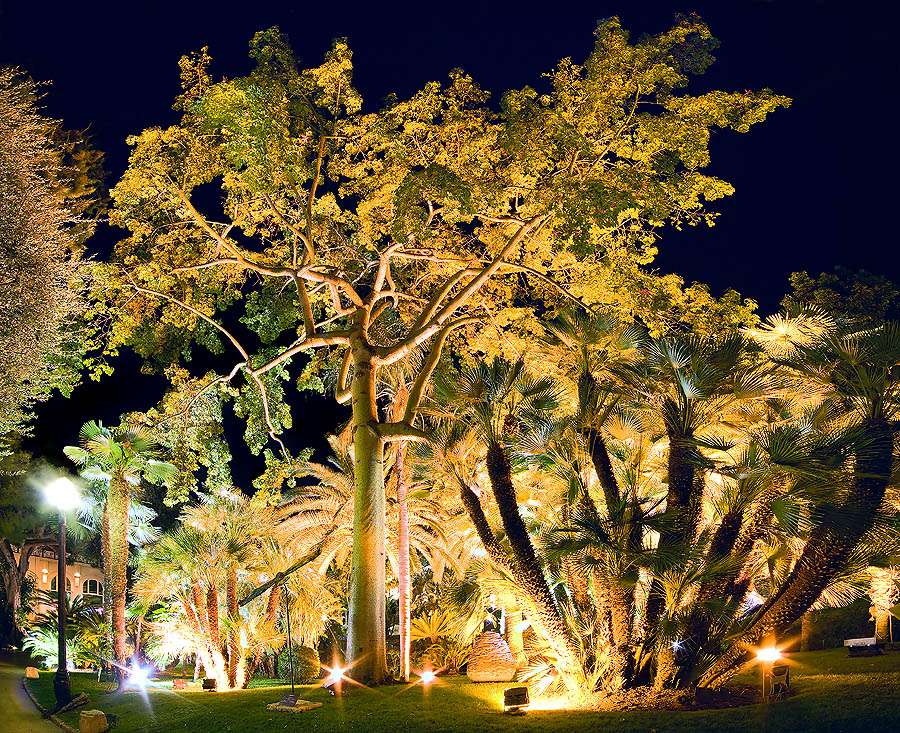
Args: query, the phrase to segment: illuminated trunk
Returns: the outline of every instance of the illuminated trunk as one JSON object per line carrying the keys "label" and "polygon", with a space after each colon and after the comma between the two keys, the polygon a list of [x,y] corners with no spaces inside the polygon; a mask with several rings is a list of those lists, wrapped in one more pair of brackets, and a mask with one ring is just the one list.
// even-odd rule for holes
{"label": "illuminated trunk", "polygon": [[557,668],[567,687],[573,691],[583,689],[585,682],[583,661],[577,645],[565,623],[544,575],[543,568],[537,557],[525,524],[520,515],[508,457],[500,445],[493,443],[488,446],[487,467],[491,485],[507,537],[513,552],[512,566],[516,571],[516,579],[530,607],[524,608],[536,631],[544,636],[557,656]]}
{"label": "illuminated trunk", "polygon": [[810,651],[810,642],[814,627],[814,611],[808,611],[802,616],[801,623],[801,628],[800,651],[805,652]]}
{"label": "illuminated trunk", "polygon": [[109,549],[109,575],[112,643],[118,683],[120,689],[124,686],[127,666],[125,620],[127,569],[128,550],[127,533],[129,493],[128,483],[115,477],[109,484],[106,506],[108,517]]}
{"label": "illuminated trunk", "polygon": [[[666,514],[672,517],[670,525],[660,529],[658,548],[660,552],[671,551],[684,543],[689,534],[692,520],[692,507],[698,503],[691,500],[694,486],[694,470],[687,441],[693,435],[689,433],[679,433],[667,427],[669,444],[667,462],[668,489],[666,500]],[[661,585],[655,578],[650,587],[645,617],[647,633],[657,624],[664,609],[664,596]]]}
{"label": "illuminated trunk", "polygon": [[783,631],[802,616],[819,597],[824,589],[843,568],[860,537],[871,527],[876,513],[882,503],[892,468],[893,430],[885,420],[871,420],[865,426],[865,446],[857,451],[853,481],[840,516],[853,519],[838,524],[836,519],[813,529],[801,555],[787,579],[759,610],[751,624],[700,680],[702,686],[720,686],[734,675],[751,657],[751,649],[766,635]]}
{"label": "illuminated trunk", "polygon": [[407,498],[407,486],[405,469],[406,443],[402,441],[397,444],[397,455],[395,468],[397,475],[397,492],[399,515],[398,540],[398,575],[400,654],[400,676],[405,682],[410,680],[410,658],[411,644],[410,633],[411,607],[409,529]]}
{"label": "illuminated trunk", "polygon": [[228,675],[229,688],[233,689],[239,685],[238,677],[244,668],[243,651],[240,644],[238,626],[240,619],[238,612],[237,593],[237,575],[235,569],[229,569],[226,574],[226,606],[229,622],[229,626],[227,634],[228,640]]}
{"label": "illuminated trunk", "polygon": [[[183,607],[185,611],[189,627],[197,640],[204,637],[205,631],[201,626],[199,619],[195,610],[189,602],[183,600]],[[212,662],[208,648],[198,645],[196,649],[197,654],[197,658],[195,662],[194,680],[196,683],[199,669],[201,662],[206,669],[211,668]],[[197,596],[195,594],[194,599],[196,603]]]}
{"label": "illuminated trunk", "polygon": [[349,593],[348,632],[346,655],[350,675],[359,682],[379,684],[386,679],[385,601],[385,492],[383,476],[382,441],[373,429],[377,422],[375,369],[371,362],[372,352],[358,332],[351,341],[353,370],[351,389],[354,457],[354,500],[352,564]]}
{"label": "illuminated trunk", "polygon": [[217,691],[229,690],[229,681],[226,661],[222,649],[219,620],[219,609],[218,592],[215,585],[215,576],[211,574],[210,583],[206,595],[206,610],[210,648],[210,655],[212,662],[212,672],[217,682]]}

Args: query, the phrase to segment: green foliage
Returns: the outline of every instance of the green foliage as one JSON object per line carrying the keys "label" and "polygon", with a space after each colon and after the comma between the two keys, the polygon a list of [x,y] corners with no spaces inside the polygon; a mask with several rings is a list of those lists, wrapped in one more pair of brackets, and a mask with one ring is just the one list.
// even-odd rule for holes
{"label": "green foliage", "polygon": [[0,453],[8,434],[27,432],[33,404],[48,399],[55,390],[67,396],[80,380],[83,357],[91,335],[90,321],[82,318],[85,312],[84,291],[90,278],[90,266],[80,257],[84,240],[90,235],[102,206],[98,191],[102,179],[101,154],[91,148],[80,134],[64,131],[57,122],[43,116],[38,106],[42,89],[17,69],[1,68],[0,73]]}
{"label": "green foliage", "polygon": [[443,637],[434,642],[425,649],[420,656],[419,666],[423,668],[427,666],[448,675],[454,675],[459,674],[461,669],[468,663],[471,652],[471,644],[455,638]]}
{"label": "green foliage", "polygon": [[[594,50],[582,65],[564,59],[551,74],[551,91],[541,96],[529,87],[504,94],[499,115],[489,104],[488,96],[465,72],[453,71],[446,85],[431,81],[407,100],[392,99],[380,110],[363,112],[362,100],[352,86],[352,59],[345,41],[337,39],[319,67],[299,69],[286,38],[276,27],[256,34],[249,49],[256,66],[247,76],[213,83],[206,49],[182,59],[181,122],[174,127],[149,129],[129,141],[134,147],[128,170],[114,189],[112,221],[130,233],[115,252],[115,268],[102,269],[102,298],[112,314],[106,354],[128,345],[160,367],[189,360],[192,342],[213,350],[234,348],[241,354],[232,373],[219,375],[235,397],[235,413],[246,421],[245,439],[257,454],[290,425],[288,377],[300,349],[347,344],[340,334],[371,287],[390,286],[390,294],[365,304],[378,348],[388,348],[434,316],[442,324],[457,311],[476,320],[532,328],[514,305],[540,296],[546,309],[559,306],[560,291],[519,277],[520,271],[556,279],[589,302],[608,301],[633,312],[657,299],[665,312],[652,327],[684,321],[703,331],[752,320],[753,304],[730,292],[717,301],[701,286],[649,275],[633,268],[651,261],[661,228],[714,221],[707,203],[732,192],[729,184],[705,173],[710,132],[718,127],[743,132],[790,101],[771,92],[685,94],[690,77],[706,69],[716,44],[705,25],[692,15],[665,33],[632,42],[615,19],[600,23]],[[464,300],[446,313],[426,308],[427,298],[447,298],[446,283],[460,282],[466,267],[484,267],[501,253],[505,260],[486,273],[482,302],[471,306]],[[221,192],[225,225],[220,214],[199,210],[192,194],[202,185]],[[320,371],[331,355],[309,361],[296,387],[322,390]],[[237,316],[260,340],[244,348],[223,325]],[[602,292],[591,286],[599,267],[609,273]],[[528,222],[529,236],[517,241],[513,233]],[[375,276],[380,258],[388,258],[388,272]]]}
{"label": "green foliage", "polygon": [[789,276],[792,292],[783,298],[782,307],[795,312],[799,306],[813,306],[835,317],[847,318],[864,324],[875,323],[888,319],[896,320],[900,316],[899,293],[895,284],[884,277],[861,270],[855,272],[843,267],[836,267],[833,273],[822,273],[817,277],[812,277],[806,271],[793,273]]}
{"label": "green foliage", "polygon": [[[293,649],[293,660],[294,682],[300,684],[313,682],[320,677],[320,662],[318,652],[311,647],[295,645]],[[286,646],[279,654],[279,676],[290,683],[290,660]]]}

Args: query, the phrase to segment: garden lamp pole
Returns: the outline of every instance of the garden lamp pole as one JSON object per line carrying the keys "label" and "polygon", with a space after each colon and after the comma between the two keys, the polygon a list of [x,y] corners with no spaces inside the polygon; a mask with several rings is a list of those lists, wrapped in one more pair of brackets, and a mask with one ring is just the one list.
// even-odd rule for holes
{"label": "garden lamp pole", "polygon": [[53,685],[58,707],[61,707],[69,702],[71,698],[69,673],[67,668],[66,647],[66,601],[65,597],[66,557],[66,526],[65,513],[59,509],[58,573],[57,578],[57,604],[58,626],[58,665]]}
{"label": "garden lamp pole", "polygon": [[66,525],[65,512],[78,506],[79,498],[77,488],[68,478],[60,477],[45,486],[44,492],[47,499],[58,511],[59,523],[58,556],[57,589],[58,643],[58,662],[53,684],[58,709],[71,701],[70,681],[67,667],[66,648]]}
{"label": "garden lamp pole", "polygon": [[295,694],[294,672],[291,636],[290,621],[289,608],[286,583],[282,587],[284,597],[288,647],[291,688],[291,693]]}

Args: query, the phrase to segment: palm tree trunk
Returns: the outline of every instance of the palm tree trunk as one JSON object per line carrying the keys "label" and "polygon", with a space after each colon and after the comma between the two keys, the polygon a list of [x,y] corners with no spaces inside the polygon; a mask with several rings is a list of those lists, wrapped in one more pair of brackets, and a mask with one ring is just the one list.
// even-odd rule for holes
{"label": "palm tree trunk", "polygon": [[543,629],[547,639],[557,656],[558,668],[568,688],[582,689],[585,683],[584,665],[577,645],[563,619],[550,590],[541,565],[537,558],[526,527],[519,512],[508,456],[500,445],[492,442],[488,447],[486,462],[491,485],[505,531],[513,551],[513,563],[521,589],[530,602],[531,608],[528,616],[536,630]]}
{"label": "palm tree trunk", "polygon": [[206,612],[210,644],[210,654],[212,662],[212,669],[207,671],[212,671],[217,681],[217,690],[228,690],[229,684],[227,664],[223,653],[219,622],[219,603],[215,576],[211,574],[206,595]]}
{"label": "palm tree trunk", "polygon": [[354,679],[360,682],[379,684],[386,679],[385,583],[385,494],[381,439],[374,429],[378,422],[376,403],[376,381],[371,349],[365,341],[360,329],[352,338],[351,347],[353,366],[351,389],[354,453],[354,504],[352,566],[350,581],[346,659]]}
{"label": "palm tree trunk", "polygon": [[[103,608],[103,617],[105,626],[106,642],[106,653],[114,658],[114,652],[112,627],[112,589],[113,585],[112,574],[112,559],[110,549],[110,535],[108,502],[104,502],[101,518],[101,554],[104,583],[102,596]],[[108,669],[108,664],[104,662]]]}
{"label": "palm tree trunk", "polygon": [[229,620],[228,631],[228,674],[229,688],[233,689],[237,686],[238,668],[242,666],[243,655],[240,643],[238,627],[239,617],[237,599],[237,574],[235,568],[229,568],[226,573],[226,607]]}
{"label": "palm tree trunk", "polygon": [[[659,552],[671,552],[693,537],[698,517],[696,510],[700,503],[693,497],[695,490],[695,473],[688,441],[692,436],[690,431],[680,433],[667,426],[669,445],[667,462],[668,488],[666,502],[666,514],[671,517],[670,525],[661,529],[657,548]],[[646,632],[650,632],[660,619],[664,605],[664,596],[660,583],[654,578],[650,588],[645,615]]]}
{"label": "palm tree trunk", "polygon": [[[191,604],[183,599],[182,604],[185,611],[188,622],[188,626],[196,638],[199,639],[206,637],[206,630],[202,628],[200,621]],[[198,672],[201,662],[208,670],[211,666],[212,661],[208,648],[198,645],[196,650],[197,654],[195,661],[194,680],[196,682],[198,676]],[[196,595],[194,599],[196,603]]]}
{"label": "palm tree trunk", "polygon": [[839,525],[834,521],[819,525],[813,530],[801,555],[787,579],[759,610],[746,630],[700,680],[701,686],[719,686],[736,673],[750,657],[750,648],[766,635],[784,630],[803,615],[819,597],[826,586],[841,570],[859,539],[872,525],[876,512],[881,505],[892,469],[893,429],[885,420],[871,420],[864,425],[865,445],[857,450],[853,482],[847,499],[841,508],[844,521]]}
{"label": "palm tree trunk", "polygon": [[109,485],[107,505],[109,532],[109,547],[111,599],[111,622],[114,656],[117,668],[118,689],[124,688],[127,665],[125,619],[128,546],[127,541],[129,493],[127,482],[114,478]]}

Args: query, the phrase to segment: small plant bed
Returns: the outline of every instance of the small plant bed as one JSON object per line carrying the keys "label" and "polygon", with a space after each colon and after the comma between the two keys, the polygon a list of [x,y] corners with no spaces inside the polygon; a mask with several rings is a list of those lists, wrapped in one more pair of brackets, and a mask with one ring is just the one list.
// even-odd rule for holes
{"label": "small plant bed", "polygon": [[[533,709],[525,716],[513,718],[502,713],[503,690],[508,685],[501,683],[472,683],[464,677],[440,677],[431,687],[395,685],[363,690],[344,698],[333,698],[319,685],[299,685],[296,689],[301,698],[324,705],[302,715],[303,731],[444,731],[594,731],[703,730],[718,731],[891,731],[900,702],[900,653],[871,658],[849,659],[844,649],[791,655],[793,696],[761,705],[755,693],[759,670],[750,668],[722,693],[666,693],[657,698],[632,692],[610,697],[607,709]],[[257,687],[229,693],[173,692],[167,679],[141,693],[106,694],[107,683],[97,683],[94,675],[72,674],[72,693],[89,692],[92,706],[119,715],[117,733],[144,731],[296,731],[299,719],[266,710],[266,705],[277,700],[290,687]],[[52,672],[42,672],[39,680],[29,680],[29,686],[43,706],[53,706]],[[62,715],[64,721],[77,728],[77,712]],[[722,707],[722,700],[743,705],[739,707]]]}

